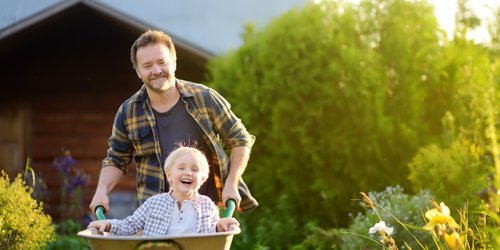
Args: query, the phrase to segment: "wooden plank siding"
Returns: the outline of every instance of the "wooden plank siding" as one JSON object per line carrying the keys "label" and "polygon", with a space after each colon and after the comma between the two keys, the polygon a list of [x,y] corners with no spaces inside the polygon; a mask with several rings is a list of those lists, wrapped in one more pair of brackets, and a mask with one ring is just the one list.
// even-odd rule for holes
{"label": "wooden plank siding", "polygon": [[[83,206],[86,208],[90,202],[95,191],[97,184],[101,167],[101,161],[105,156],[108,145],[107,141],[110,135],[113,121],[116,110],[124,99],[93,95],[85,96],[61,96],[52,98],[48,100],[38,100],[33,102],[32,139],[32,146],[31,153],[33,167],[45,181],[48,189],[45,210],[56,220],[60,219],[58,207],[61,201],[61,183],[62,177],[53,166],[54,157],[63,155],[63,149],[69,150],[74,160],[79,163],[75,166],[88,175],[89,181],[83,195]],[[129,173],[120,181],[115,190],[135,192],[135,168],[130,166]]]}
{"label": "wooden plank siding", "polygon": [[[70,150],[72,156],[78,163],[77,167],[89,176],[89,181],[83,195],[83,206],[87,207],[90,203],[96,187],[101,167],[101,161],[106,154],[107,144],[116,110],[122,100],[106,98],[96,98],[96,96],[63,96],[55,97],[50,100],[39,100],[33,103],[32,138],[32,150],[33,166],[46,182],[48,189],[45,208],[47,213],[51,214],[54,219],[58,219],[59,213],[58,209],[61,199],[61,177],[52,165],[55,157],[62,155],[64,149]],[[135,169],[131,167],[131,170],[119,184],[117,190],[135,191]]]}
{"label": "wooden plank siding", "polygon": [[[14,146],[4,144],[6,152],[16,145],[22,145],[23,162],[29,156],[32,160],[32,166],[46,182],[48,186],[48,193],[45,208],[57,223],[60,217],[57,208],[60,202],[60,179],[57,172],[52,166],[54,158],[62,155],[62,148],[68,149],[82,170],[90,176],[90,182],[85,190],[83,205],[86,210],[95,191],[102,160],[105,156],[115,114],[120,104],[137,91],[142,85],[133,69],[130,60],[130,46],[143,31],[144,24],[132,25],[133,21],[120,19],[121,15],[109,15],[91,4],[77,3],[60,12],[55,13],[0,39],[0,73],[1,77],[0,107],[9,110],[22,108],[27,115],[22,120],[25,124],[24,134],[19,136],[23,142],[12,141],[6,136],[7,130],[0,132],[0,137]],[[205,78],[207,57],[194,52],[187,47],[177,46],[177,77],[184,79],[199,82]],[[129,172],[113,191],[135,191],[135,169],[132,165]],[[15,117],[9,120],[17,122]]]}

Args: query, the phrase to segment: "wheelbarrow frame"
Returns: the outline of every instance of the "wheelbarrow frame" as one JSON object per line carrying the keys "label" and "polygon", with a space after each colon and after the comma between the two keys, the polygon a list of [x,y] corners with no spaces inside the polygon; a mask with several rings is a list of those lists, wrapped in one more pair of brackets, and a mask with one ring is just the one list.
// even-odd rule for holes
{"label": "wheelbarrow frame", "polygon": [[[241,232],[240,227],[230,228],[230,231],[205,234],[192,234],[176,235],[154,236],[116,236],[100,232],[95,228],[89,228],[77,233],[78,236],[86,239],[89,245],[92,250],[131,250],[140,249],[141,245],[144,249],[187,250],[229,250],[233,237]],[[235,209],[235,202],[231,198],[227,203],[227,208],[223,217],[231,217]],[[105,219],[103,212],[104,208],[100,206],[96,208],[95,213],[98,219]]]}

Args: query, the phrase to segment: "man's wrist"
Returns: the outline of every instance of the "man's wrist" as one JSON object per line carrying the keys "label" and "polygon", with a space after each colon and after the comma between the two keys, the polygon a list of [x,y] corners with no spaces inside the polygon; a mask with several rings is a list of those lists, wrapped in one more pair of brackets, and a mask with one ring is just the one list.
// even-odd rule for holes
{"label": "man's wrist", "polygon": [[226,186],[230,186],[237,187],[239,183],[239,180],[237,179],[228,177],[226,180],[225,184]]}
{"label": "man's wrist", "polygon": [[96,195],[97,193],[101,194],[105,194],[107,195],[108,193],[107,188],[103,187],[97,187],[96,190]]}

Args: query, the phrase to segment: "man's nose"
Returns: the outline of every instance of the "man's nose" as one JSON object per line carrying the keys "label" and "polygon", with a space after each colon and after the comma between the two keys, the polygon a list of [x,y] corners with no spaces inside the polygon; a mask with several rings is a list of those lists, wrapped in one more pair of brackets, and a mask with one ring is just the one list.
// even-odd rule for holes
{"label": "man's nose", "polygon": [[153,73],[156,74],[160,74],[162,71],[161,67],[158,65],[154,65],[152,71],[153,69]]}

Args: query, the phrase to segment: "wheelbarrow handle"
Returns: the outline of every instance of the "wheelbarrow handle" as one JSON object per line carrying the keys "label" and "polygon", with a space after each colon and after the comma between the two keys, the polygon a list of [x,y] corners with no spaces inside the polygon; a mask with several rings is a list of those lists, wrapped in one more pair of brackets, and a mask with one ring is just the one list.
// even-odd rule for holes
{"label": "wheelbarrow handle", "polygon": [[234,212],[236,207],[236,203],[234,199],[228,199],[226,202],[226,209],[224,213],[224,217],[227,218],[233,217],[232,216]]}
{"label": "wheelbarrow handle", "polygon": [[104,215],[105,208],[103,207],[105,206],[99,205],[97,206],[96,206],[95,210],[95,214],[98,220],[104,220],[107,218]]}

